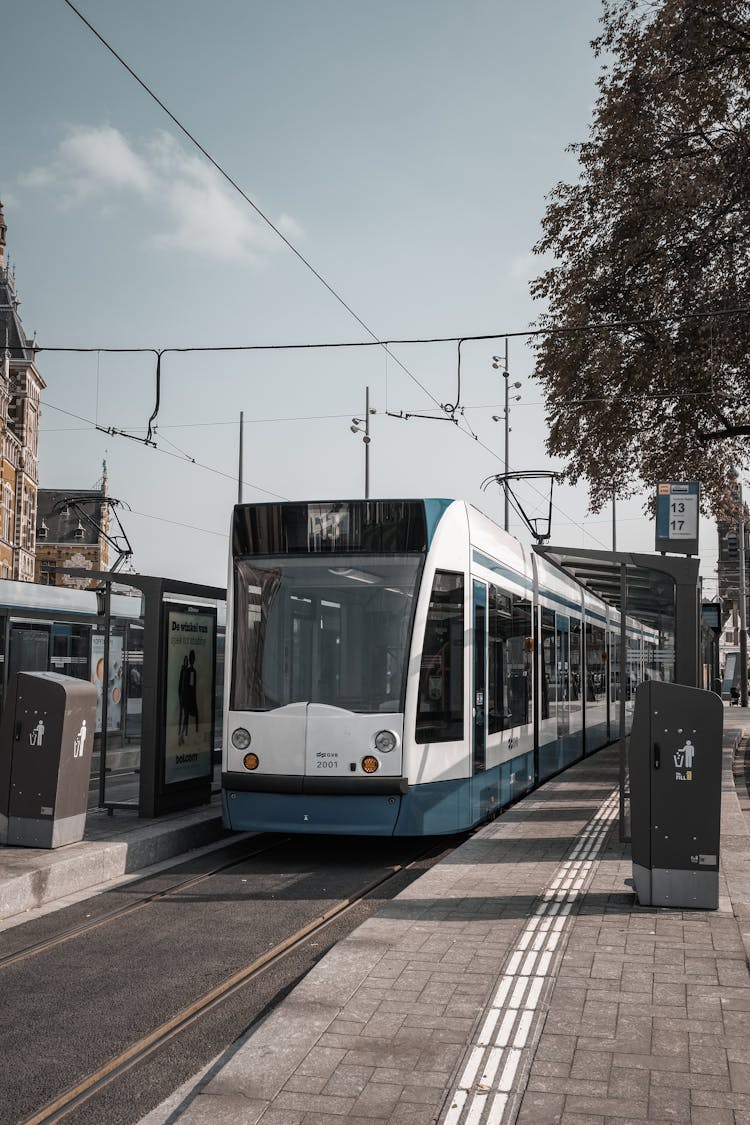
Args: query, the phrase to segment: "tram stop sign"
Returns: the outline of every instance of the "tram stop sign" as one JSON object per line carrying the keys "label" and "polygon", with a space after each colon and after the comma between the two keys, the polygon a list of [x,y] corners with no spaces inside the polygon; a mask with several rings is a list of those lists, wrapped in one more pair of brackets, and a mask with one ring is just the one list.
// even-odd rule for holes
{"label": "tram stop sign", "polygon": [[689,555],[698,555],[699,486],[697,482],[660,482],[657,487],[656,510],[656,528],[655,551],[663,553],[668,552]]}
{"label": "tram stop sign", "polygon": [[629,750],[633,884],[641,905],[712,909],[718,908],[719,853],[721,801],[723,707],[720,697],[710,691],[658,681],[647,681],[637,688]]}

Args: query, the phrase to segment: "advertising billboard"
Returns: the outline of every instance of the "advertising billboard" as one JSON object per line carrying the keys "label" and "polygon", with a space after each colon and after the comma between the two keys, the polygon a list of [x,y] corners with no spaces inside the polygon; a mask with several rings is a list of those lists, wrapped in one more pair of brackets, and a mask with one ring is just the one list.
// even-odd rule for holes
{"label": "advertising billboard", "polygon": [[166,606],[165,621],[166,662],[164,784],[211,777],[214,733],[214,701],[216,612],[214,608],[170,604]]}

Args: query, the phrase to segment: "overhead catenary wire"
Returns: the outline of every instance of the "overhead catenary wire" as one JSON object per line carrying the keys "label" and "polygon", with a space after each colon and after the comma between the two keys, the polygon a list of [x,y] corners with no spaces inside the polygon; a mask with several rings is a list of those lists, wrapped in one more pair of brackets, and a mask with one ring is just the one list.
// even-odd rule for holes
{"label": "overhead catenary wire", "polygon": [[[206,471],[232,481],[236,484],[236,475],[228,473],[201,462],[183,453],[176,453],[162,448],[151,442],[150,446],[155,452],[177,460],[186,462]],[[45,402],[45,407],[67,415],[85,423],[96,430],[114,436],[132,436],[115,429],[102,427],[92,420],[80,415]],[[252,482],[242,481],[246,486],[285,502],[289,498]]]}
{"label": "overhead catenary wire", "polygon": [[[423,337],[391,337],[360,341],[310,341],[291,343],[224,344],[169,346],[160,348],[144,346],[60,345],[47,345],[34,342],[33,352],[140,354],[150,353],[155,355],[217,352],[280,351],[371,348],[375,347],[492,342],[506,338],[510,339],[533,338],[546,335],[588,333],[615,331],[631,328],[673,324],[692,319],[709,319],[721,317],[750,315],[750,306],[739,306],[724,309],[675,311],[644,318],[551,325],[524,329],[498,330],[489,333]],[[440,410],[443,406],[427,391],[429,396]]]}
{"label": "overhead catenary wire", "polygon": [[[170,119],[176,127],[198,150],[218,173],[276,235],[372,339],[372,345],[384,348],[386,352],[404,372],[446,415],[450,420],[458,422],[455,416],[455,409],[460,403],[460,338],[457,339],[459,349],[458,364],[459,385],[454,410],[449,409],[450,404],[441,404],[423,384],[389,348],[398,341],[385,342],[380,340],[367,324],[279,228],[251,198],[235,180],[167,106],[164,102],[100,33],[70,0],[63,0],[70,9]],[[151,424],[158,413],[160,394],[160,369],[162,352],[157,353],[157,385],[156,404],[149,420],[147,432],[151,437]],[[640,320],[641,324],[654,324],[654,318]],[[469,425],[465,422],[470,436],[477,437]],[[500,337],[494,334],[484,337],[489,340]],[[517,335],[505,333],[506,338]],[[631,327],[639,322],[630,321]],[[464,339],[480,339],[475,336]]]}
{"label": "overhead catenary wire", "polygon": [[[204,464],[183,453],[182,455],[160,448],[151,441],[150,446],[157,452],[163,455],[186,461],[200,468],[235,482],[234,476]],[[117,430],[105,428],[82,416],[45,402],[47,407],[86,423],[98,430],[114,436],[131,436]],[[580,522],[575,520],[563,509],[557,504],[553,502],[553,509],[562,516],[573,526],[577,527],[597,543],[604,546],[596,536],[586,530]],[[289,498],[250,482],[242,482],[257,491],[264,493],[282,501]],[[473,440],[495,459],[500,460],[498,453],[474,435]],[[531,484],[532,490],[537,492],[541,499],[542,494]]]}
{"label": "overhead catenary wire", "polygon": [[[180,131],[201,153],[212,166],[245,201],[262,220],[354,319],[373,340],[347,344],[323,345],[274,345],[270,347],[377,346],[386,349],[386,361],[389,354],[407,376],[426,394],[439,410],[438,419],[447,416],[464,432],[494,457],[499,456],[491,448],[481,441],[471,427],[461,407],[460,417],[453,416],[460,403],[460,383],[461,343],[465,341],[493,340],[504,337],[529,337],[556,331],[568,332],[607,329],[668,322],[692,316],[719,316],[734,312],[746,313],[748,309],[736,310],[720,310],[708,313],[690,313],[672,317],[650,318],[638,321],[612,322],[598,326],[553,326],[529,331],[492,333],[481,336],[385,341],[378,339],[366,323],[289,239],[253,201],[240,186],[125,60],[105,39],[70,0],[64,0],[70,9],[169,118]],[[441,343],[449,339],[458,343],[458,391],[456,404],[442,404],[434,396],[393,353],[388,351],[389,347],[414,343]],[[154,410],[148,422],[146,439],[136,439],[141,441],[150,439],[154,422],[159,408],[161,356],[169,352],[251,350],[263,350],[267,345],[237,346],[202,348],[137,349],[141,351],[152,351],[157,356],[157,395]],[[40,348],[36,351],[115,351],[128,352],[136,349],[94,349]],[[229,475],[197,462],[175,446],[185,459],[200,467],[231,479]],[[116,436],[135,437],[111,427],[106,432]],[[175,456],[162,449],[157,450],[163,454]],[[271,495],[279,496],[265,489],[258,489]],[[98,424],[98,400],[96,428],[103,430]],[[555,510],[563,511],[555,504]],[[414,412],[411,417],[421,416]],[[421,417],[431,417],[428,413]]]}

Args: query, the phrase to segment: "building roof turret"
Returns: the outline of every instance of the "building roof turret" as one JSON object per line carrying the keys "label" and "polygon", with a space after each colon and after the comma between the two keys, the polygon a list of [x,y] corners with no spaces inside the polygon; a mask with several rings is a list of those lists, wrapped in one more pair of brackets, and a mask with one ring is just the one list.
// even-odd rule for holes
{"label": "building roof turret", "polygon": [[7,242],[7,227],[4,217],[2,204],[0,201],[0,343],[10,351],[11,360],[34,363],[34,354],[33,341],[26,338],[19,312],[20,302],[16,292],[13,272],[7,263],[5,253]]}
{"label": "building roof turret", "polygon": [[4,267],[4,258],[7,232],[7,228],[4,217],[2,201],[0,199],[0,267]]}

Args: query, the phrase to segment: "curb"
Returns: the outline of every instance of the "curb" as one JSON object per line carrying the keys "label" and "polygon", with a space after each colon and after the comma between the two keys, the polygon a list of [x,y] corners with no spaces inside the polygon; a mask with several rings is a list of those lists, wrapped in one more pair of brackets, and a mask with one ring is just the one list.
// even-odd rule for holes
{"label": "curb", "polygon": [[0,848],[0,921],[11,919],[24,913],[214,842],[229,834],[224,827],[220,812],[216,807],[206,807],[168,819],[166,823],[153,823],[111,835],[106,839],[84,840],[54,850],[19,848]]}

